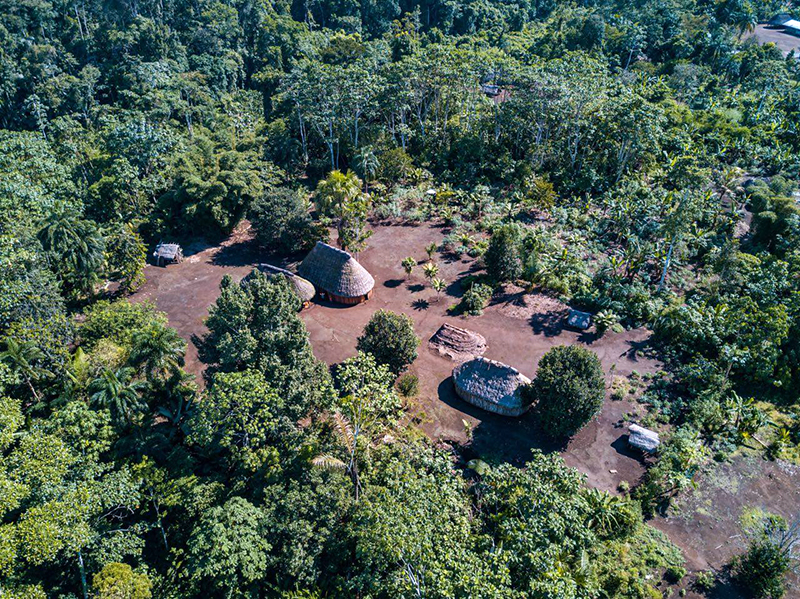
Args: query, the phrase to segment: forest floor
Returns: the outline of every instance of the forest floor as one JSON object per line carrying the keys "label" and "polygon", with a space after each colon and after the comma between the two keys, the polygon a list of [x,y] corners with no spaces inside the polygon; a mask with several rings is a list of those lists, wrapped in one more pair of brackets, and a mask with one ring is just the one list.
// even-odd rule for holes
{"label": "forest floor", "polygon": [[[649,330],[638,329],[596,337],[593,333],[564,329],[566,305],[544,294],[509,286],[494,298],[481,316],[451,316],[446,311],[463,294],[458,281],[479,269],[473,258],[437,253],[434,257],[448,286],[440,299],[426,282],[419,267],[407,279],[399,261],[410,255],[421,264],[428,259],[424,249],[432,240],[440,244],[446,231],[434,225],[374,225],[368,248],[358,258],[376,280],[374,296],[364,304],[347,307],[316,301],[302,312],[316,357],[331,365],[356,354],[356,341],[372,314],[381,308],[409,314],[422,341],[417,359],[408,370],[420,378],[419,396],[408,401],[411,414],[433,440],[461,445],[470,457],[523,464],[533,449],[559,452],[567,463],[585,474],[589,485],[615,493],[622,480],[633,486],[645,472],[644,459],[627,447],[626,416],[645,413],[632,394],[616,401],[609,395],[599,416],[563,447],[546,441],[529,414],[516,419],[493,415],[460,400],[454,393],[451,375],[455,363],[428,348],[428,340],[444,322],[480,333],[487,339],[486,357],[512,365],[533,378],[540,357],[553,346],[581,343],[599,355],[610,386],[638,375],[657,372],[662,364],[648,355]],[[716,466],[702,477],[697,488],[679,501],[668,517],[657,517],[651,523],[664,532],[684,551],[689,570],[719,569],[746,545],[739,522],[743,510],[758,507],[790,517],[800,512],[799,469],[753,456],[742,456]],[[204,320],[219,291],[219,284],[224,274],[240,280],[260,261],[276,262],[258,252],[246,222],[229,238],[215,247],[199,242],[185,245],[185,259],[181,264],[145,267],[147,282],[133,295],[133,301],[153,301],[157,308],[167,313],[170,323],[188,343],[186,369],[201,381],[203,367],[193,340],[206,332]],[[733,590],[721,586],[713,597],[735,597]]]}

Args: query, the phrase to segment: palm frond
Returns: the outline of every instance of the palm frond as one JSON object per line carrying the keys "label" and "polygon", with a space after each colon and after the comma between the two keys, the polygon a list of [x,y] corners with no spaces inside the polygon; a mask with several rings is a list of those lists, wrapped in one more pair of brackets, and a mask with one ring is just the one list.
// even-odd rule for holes
{"label": "palm frond", "polygon": [[312,464],[316,467],[331,471],[336,470],[346,470],[347,466],[342,460],[326,454],[324,455],[317,456],[311,460]]}

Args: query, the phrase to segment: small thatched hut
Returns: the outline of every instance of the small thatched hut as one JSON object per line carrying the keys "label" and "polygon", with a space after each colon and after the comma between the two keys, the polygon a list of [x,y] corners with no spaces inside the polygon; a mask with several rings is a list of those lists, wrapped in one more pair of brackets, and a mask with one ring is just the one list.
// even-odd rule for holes
{"label": "small thatched hut", "polygon": [[629,434],[628,441],[631,446],[646,452],[653,452],[660,446],[660,438],[658,433],[632,423],[629,427]]}
{"label": "small thatched hut", "polygon": [[317,244],[298,267],[299,274],[311,282],[322,295],[335,302],[351,305],[360,303],[370,298],[374,287],[374,280],[367,270],[362,266],[347,252],[329,245],[318,241]]}
{"label": "small thatched hut", "polygon": [[314,297],[316,292],[312,283],[296,274],[289,271],[267,263],[262,263],[257,266],[258,270],[270,277],[277,276],[283,276],[288,280],[295,292],[302,301],[304,307],[308,305]]}
{"label": "small thatched hut", "polygon": [[180,263],[183,259],[182,248],[178,244],[170,243],[162,243],[160,242],[153,253],[153,256],[156,261],[157,265],[161,266],[170,263]]}
{"label": "small thatched hut", "polygon": [[475,332],[445,323],[438,330],[429,340],[429,347],[443,356],[459,362],[483,355],[487,347],[486,339],[481,335]]}
{"label": "small thatched hut", "polygon": [[514,368],[498,362],[481,357],[478,357],[455,367],[453,371],[453,380],[457,395],[467,402],[486,410],[503,415],[517,417],[529,410],[530,405],[524,403],[520,391],[520,386],[529,384],[530,380]]}

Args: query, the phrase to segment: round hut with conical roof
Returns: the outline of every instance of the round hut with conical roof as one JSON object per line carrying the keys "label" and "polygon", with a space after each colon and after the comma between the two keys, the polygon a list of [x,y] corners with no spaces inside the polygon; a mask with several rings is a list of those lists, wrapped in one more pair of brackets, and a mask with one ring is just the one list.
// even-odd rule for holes
{"label": "round hut with conical roof", "polygon": [[529,404],[525,403],[520,392],[520,387],[529,384],[530,380],[513,367],[481,357],[477,357],[455,367],[453,371],[453,380],[457,395],[465,401],[488,411],[507,416],[520,416],[530,408]]}
{"label": "round hut with conical roof", "polygon": [[334,302],[349,305],[357,304],[367,300],[372,296],[374,285],[374,279],[366,269],[347,252],[322,242],[318,242],[298,267],[299,274],[313,284],[321,295]]}

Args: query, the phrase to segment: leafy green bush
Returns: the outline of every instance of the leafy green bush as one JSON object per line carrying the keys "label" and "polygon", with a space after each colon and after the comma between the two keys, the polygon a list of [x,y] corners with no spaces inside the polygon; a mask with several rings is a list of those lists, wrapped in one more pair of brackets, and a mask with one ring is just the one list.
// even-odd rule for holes
{"label": "leafy green bush", "polygon": [[780,545],[765,537],[754,540],[750,545],[746,553],[734,560],[733,567],[734,577],[738,584],[748,591],[749,595],[755,599],[780,599],[785,593],[784,577],[789,569],[791,559],[784,549]]}
{"label": "leafy green bush", "polygon": [[397,386],[399,391],[402,396],[409,398],[417,396],[419,392],[419,381],[417,376],[408,372],[400,377],[397,382]]}
{"label": "leafy green bush", "polygon": [[384,310],[379,310],[374,313],[357,342],[357,350],[371,353],[379,363],[387,365],[393,373],[398,374],[417,358],[417,350],[420,340],[414,333],[413,321],[406,315]]}
{"label": "leafy green bush", "polygon": [[493,289],[488,285],[482,283],[478,283],[472,285],[464,294],[461,301],[461,310],[466,313],[473,315],[480,315],[490,299],[493,293]]}
{"label": "leafy green bush", "polygon": [[605,394],[605,381],[602,367],[596,354],[585,348],[578,346],[558,346],[548,351],[541,359],[535,379],[521,390],[525,399],[532,404],[543,430],[549,435],[555,438],[563,438],[574,434],[595,417],[602,407]]}

